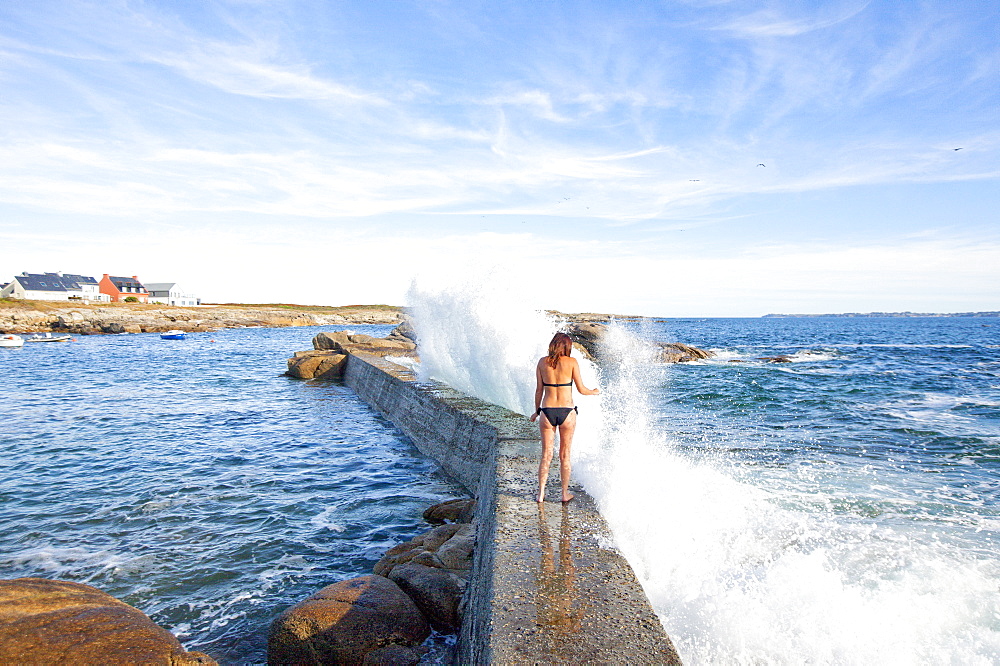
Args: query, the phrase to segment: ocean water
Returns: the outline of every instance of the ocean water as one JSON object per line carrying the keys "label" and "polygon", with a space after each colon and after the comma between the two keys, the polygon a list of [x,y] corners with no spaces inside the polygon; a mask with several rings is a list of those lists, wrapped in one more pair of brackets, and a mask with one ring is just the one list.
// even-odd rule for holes
{"label": "ocean water", "polygon": [[[0,578],[35,576],[89,583],[133,605],[176,634],[189,649],[200,649],[225,664],[264,663],[268,627],[278,613],[329,583],[367,573],[385,550],[427,528],[420,516],[427,505],[464,494],[388,422],[375,414],[346,387],[332,382],[294,380],[282,375],[291,352],[309,348],[312,335],[328,328],[242,329],[190,335],[186,341],[162,341],[157,334],[79,337],[76,342],[29,344],[20,349],[0,349],[0,562]],[[354,331],[384,336],[391,326],[353,326]]]}
{"label": "ocean water", "polygon": [[[1000,321],[992,319],[808,319],[676,319],[613,325],[607,364],[582,363],[585,383],[602,387],[600,397],[581,397],[574,477],[592,493],[687,664],[1000,664]],[[88,582],[141,608],[185,641],[227,663],[261,663],[269,622],[282,609],[330,582],[369,571],[383,550],[423,528],[418,515],[427,504],[462,494],[401,436],[341,385],[291,380],[281,375],[289,352],[309,347],[310,329],[243,329],[166,342],[153,335],[81,337],[78,342],[0,351],[0,387],[7,399],[0,411],[0,566],[5,578],[34,575]],[[532,409],[533,364],[560,323],[502,291],[478,288],[411,293],[423,350],[422,373],[523,413]],[[657,364],[650,344],[675,340],[715,350],[714,359],[683,365]],[[757,358],[787,354],[793,362],[773,365]],[[388,327],[359,327],[355,330],[384,335]]]}
{"label": "ocean water", "polygon": [[[585,384],[602,388],[601,397],[578,397],[580,412],[574,450],[574,476],[595,498],[686,664],[1000,664],[1000,320],[975,318],[763,319],[682,319],[612,325],[608,361],[600,366],[582,362]],[[560,321],[519,305],[517,295],[475,288],[466,290],[410,292],[424,351],[422,373],[525,414],[532,410],[533,367]],[[657,363],[651,342],[682,342],[713,350],[716,357],[678,366]],[[791,363],[767,363],[759,357],[789,355]]]}

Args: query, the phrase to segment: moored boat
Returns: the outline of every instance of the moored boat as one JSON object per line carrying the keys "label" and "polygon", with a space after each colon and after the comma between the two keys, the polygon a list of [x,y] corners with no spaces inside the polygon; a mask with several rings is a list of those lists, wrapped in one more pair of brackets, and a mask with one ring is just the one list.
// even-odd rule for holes
{"label": "moored boat", "polygon": [[55,335],[49,332],[43,334],[31,336],[26,338],[26,342],[55,342],[68,341],[71,339],[71,335],[67,334]]}
{"label": "moored boat", "polygon": [[21,336],[13,334],[0,335],[0,347],[4,347],[13,348],[22,347],[24,343],[24,340]]}
{"label": "moored boat", "polygon": [[186,332],[179,330],[169,330],[171,331],[164,332],[160,334],[161,339],[168,340],[184,340],[186,337]]}

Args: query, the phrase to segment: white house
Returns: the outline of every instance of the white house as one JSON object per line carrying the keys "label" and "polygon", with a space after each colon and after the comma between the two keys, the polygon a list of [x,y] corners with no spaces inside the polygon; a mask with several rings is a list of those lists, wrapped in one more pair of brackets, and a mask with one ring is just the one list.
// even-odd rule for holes
{"label": "white house", "polygon": [[193,295],[187,294],[175,283],[147,283],[145,285],[149,293],[149,302],[165,304],[175,306],[192,306],[200,304],[200,299]]}
{"label": "white house", "polygon": [[25,272],[14,277],[0,292],[0,297],[32,300],[99,301],[108,301],[109,297],[100,293],[98,282],[92,277],[59,272],[38,274],[30,274]]}

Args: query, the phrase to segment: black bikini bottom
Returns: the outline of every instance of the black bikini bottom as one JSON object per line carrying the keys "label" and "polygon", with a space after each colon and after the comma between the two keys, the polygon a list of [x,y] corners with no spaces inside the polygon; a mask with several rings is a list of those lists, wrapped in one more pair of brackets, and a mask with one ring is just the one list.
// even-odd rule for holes
{"label": "black bikini bottom", "polygon": [[575,411],[578,413],[577,407],[568,408],[564,407],[543,407],[538,410],[543,413],[546,418],[552,426],[557,427],[561,426],[568,417],[570,413]]}

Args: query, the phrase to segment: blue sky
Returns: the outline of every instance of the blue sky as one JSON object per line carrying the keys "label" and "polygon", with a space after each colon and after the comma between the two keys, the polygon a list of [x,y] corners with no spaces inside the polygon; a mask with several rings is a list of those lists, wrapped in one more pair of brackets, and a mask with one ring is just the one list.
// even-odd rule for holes
{"label": "blue sky", "polygon": [[866,2],[699,1],[649,2],[300,1],[62,2],[7,0],[0,13],[0,280],[25,270],[134,275],[151,282],[175,281],[209,301],[402,304],[411,281],[463,284],[483,272],[553,308],[673,316],[750,316],[774,312],[1000,310],[1000,4],[964,1]]}

